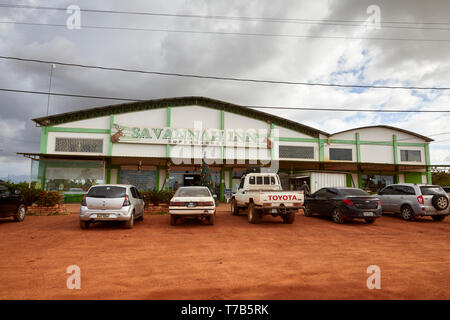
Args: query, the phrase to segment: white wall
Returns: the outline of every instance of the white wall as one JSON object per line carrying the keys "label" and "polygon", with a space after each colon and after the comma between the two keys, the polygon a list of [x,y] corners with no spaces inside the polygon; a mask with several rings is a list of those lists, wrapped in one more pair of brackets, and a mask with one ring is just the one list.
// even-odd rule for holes
{"label": "white wall", "polygon": [[175,107],[171,108],[171,127],[176,128],[194,128],[195,121],[201,121],[203,128],[214,129],[212,128],[220,129],[221,123],[221,111],[214,109],[205,107],[195,106],[184,106],[182,107]]}
{"label": "white wall", "polygon": [[370,163],[394,163],[394,154],[392,146],[370,145],[360,145],[361,155],[361,162]]}
{"label": "white wall", "polygon": [[[163,108],[159,109],[155,109],[135,112],[126,113],[122,114],[118,114],[114,116],[114,122],[124,126],[135,127],[154,127],[159,128],[167,126],[167,108]],[[108,124],[109,127],[109,121]]]}
{"label": "white wall", "polygon": [[104,116],[102,117],[101,117],[71,122],[56,125],[53,127],[70,128],[79,128],[100,129],[109,129],[110,116]]}
{"label": "white wall", "polygon": [[346,185],[346,174],[342,173],[338,173],[316,172],[312,172],[311,175],[311,193],[315,192],[320,189],[324,187],[340,187],[338,186],[345,187]]}

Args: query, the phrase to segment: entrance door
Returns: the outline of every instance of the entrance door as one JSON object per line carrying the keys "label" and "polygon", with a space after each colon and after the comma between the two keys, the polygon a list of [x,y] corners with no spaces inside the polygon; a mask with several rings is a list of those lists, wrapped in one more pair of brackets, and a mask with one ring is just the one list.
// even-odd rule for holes
{"label": "entrance door", "polygon": [[183,184],[185,186],[199,186],[201,185],[200,180],[200,174],[186,174],[184,175]]}

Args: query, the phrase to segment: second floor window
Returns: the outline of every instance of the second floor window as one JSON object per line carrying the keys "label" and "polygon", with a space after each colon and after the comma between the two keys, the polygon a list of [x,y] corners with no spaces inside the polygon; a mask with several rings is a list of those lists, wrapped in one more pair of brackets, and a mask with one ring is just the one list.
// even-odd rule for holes
{"label": "second floor window", "polygon": [[330,148],[329,151],[329,159],[332,160],[351,161],[352,161],[352,149],[338,148]]}

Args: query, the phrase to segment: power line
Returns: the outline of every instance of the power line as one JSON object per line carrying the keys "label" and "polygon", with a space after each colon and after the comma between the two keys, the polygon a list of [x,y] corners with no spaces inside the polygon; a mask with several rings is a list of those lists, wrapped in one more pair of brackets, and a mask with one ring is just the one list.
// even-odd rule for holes
{"label": "power line", "polygon": [[244,78],[213,76],[194,74],[173,73],[157,71],[150,71],[135,69],[131,69],[112,67],[108,67],[96,65],[92,65],[69,63],[36,59],[31,59],[9,56],[0,55],[0,59],[12,60],[48,64],[53,64],[72,67],[86,68],[104,70],[136,73],[157,75],[166,76],[172,76],[190,78],[219,80],[243,82],[260,83],[274,84],[291,85],[319,86],[328,87],[357,88],[386,89],[426,90],[450,90],[450,87],[431,87],[409,86],[392,86],[370,85],[344,84],[322,83],[288,81],[269,80]]}
{"label": "power line", "polygon": [[[144,28],[122,27],[103,26],[83,25],[80,29],[100,29],[113,30],[136,31],[157,32],[161,32],[185,34],[218,35],[243,36],[271,37],[294,38],[304,38],[333,39],[358,40],[394,41],[404,41],[427,42],[435,42],[446,43],[450,42],[450,39],[428,39],[406,38],[367,37],[337,36],[315,35],[280,34],[268,33],[256,33],[234,32],[211,31],[193,30],[172,29],[156,28]],[[66,28],[68,27],[64,24],[38,23],[11,21],[0,21],[1,24],[9,24],[33,26],[61,27]]]}
{"label": "power line", "polygon": [[[407,110],[379,109],[357,109],[335,108],[328,108],[306,107],[287,107],[279,106],[275,107],[271,106],[265,106],[247,105],[246,108],[267,109],[289,110],[308,111],[320,111],[347,112],[369,112],[392,113],[450,113],[450,110]],[[100,99],[107,100],[123,101],[132,102],[144,102],[149,100],[147,99],[138,99],[132,98],[112,97],[103,96],[83,95],[78,94],[58,93],[50,93],[50,95],[56,96],[78,98]],[[0,88],[0,91],[6,92],[21,93],[43,95],[48,95],[48,92],[40,91],[22,90],[16,89]]]}
{"label": "power line", "polygon": [[[268,17],[257,17],[235,16],[211,15],[179,14],[155,12],[129,11],[110,10],[92,9],[88,9],[80,8],[80,12],[114,14],[137,15],[166,17],[189,18],[212,19],[217,20],[250,21],[255,21],[277,23],[315,23],[319,24],[330,23],[342,23],[339,25],[349,25],[346,23],[365,23],[367,20],[342,20],[320,19],[308,19],[290,18]],[[29,9],[49,10],[66,11],[68,8],[57,7],[25,5],[5,4],[0,4],[0,7],[8,8]],[[382,24],[425,25],[450,25],[450,22],[420,22],[398,21],[381,21]]]}

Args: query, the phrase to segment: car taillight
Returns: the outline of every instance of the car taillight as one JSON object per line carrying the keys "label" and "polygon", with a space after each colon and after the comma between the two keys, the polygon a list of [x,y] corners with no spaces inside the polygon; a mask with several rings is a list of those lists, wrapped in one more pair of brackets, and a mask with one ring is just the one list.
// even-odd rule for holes
{"label": "car taillight", "polygon": [[125,199],[122,206],[124,207],[125,206],[130,206],[130,203],[128,195],[125,195]]}
{"label": "car taillight", "polygon": [[345,204],[349,205],[353,205],[354,204],[353,201],[352,201],[348,199],[344,199],[341,201]]}
{"label": "car taillight", "polygon": [[185,202],[175,202],[171,201],[169,205],[172,206],[185,206]]}
{"label": "car taillight", "polygon": [[214,204],[214,202],[210,201],[206,201],[204,202],[198,202],[198,206],[213,206]]}
{"label": "car taillight", "polygon": [[81,206],[87,206],[86,199],[86,195],[84,195],[81,203]]}
{"label": "car taillight", "polygon": [[417,199],[420,205],[421,203],[423,206],[424,203],[424,199],[422,195],[420,196],[418,196]]}
{"label": "car taillight", "polygon": [[381,206],[381,201],[379,199],[377,203],[378,203],[378,206]]}

